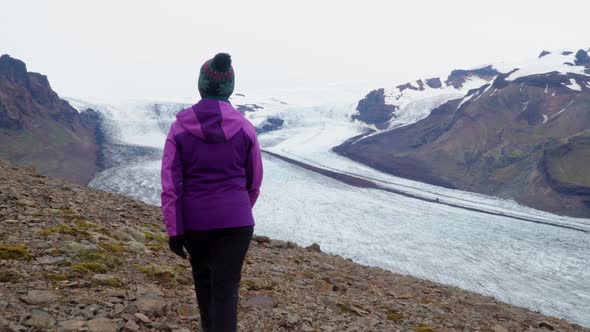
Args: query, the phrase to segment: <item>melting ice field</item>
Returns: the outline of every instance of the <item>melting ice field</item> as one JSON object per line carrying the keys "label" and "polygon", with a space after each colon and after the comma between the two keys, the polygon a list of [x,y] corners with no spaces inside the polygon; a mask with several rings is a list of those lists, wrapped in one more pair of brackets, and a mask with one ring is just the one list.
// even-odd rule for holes
{"label": "melting ice field", "polygon": [[[247,115],[254,124],[259,123],[269,116],[278,116],[285,120],[284,129],[259,135],[263,149],[316,166],[368,179],[382,186],[463,206],[572,227],[571,229],[471,211],[415,199],[379,190],[353,187],[269,156],[264,156],[265,178],[259,202],[255,209],[256,233],[305,245],[318,242],[324,251],[351,258],[357,262],[464,288],[513,304],[590,326],[590,220],[561,217],[521,206],[514,202],[460,191],[441,188],[387,175],[332,153],[330,148],[362,132],[364,128],[349,121],[352,104],[315,106],[293,103],[286,104],[283,100],[237,96],[233,103],[255,103],[265,109]],[[153,102],[101,107],[110,138],[126,145],[144,145],[161,150],[167,128],[182,103],[158,103],[161,107],[155,107]],[[132,196],[159,206],[159,173],[160,161],[157,154],[141,158],[125,154],[118,157],[126,161],[97,175],[90,185],[103,189]]]}

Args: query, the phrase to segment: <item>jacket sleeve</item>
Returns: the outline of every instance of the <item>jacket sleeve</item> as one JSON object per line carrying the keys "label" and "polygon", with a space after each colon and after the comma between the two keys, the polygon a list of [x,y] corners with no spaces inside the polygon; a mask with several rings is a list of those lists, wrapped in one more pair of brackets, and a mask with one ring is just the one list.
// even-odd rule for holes
{"label": "jacket sleeve", "polygon": [[251,142],[250,148],[248,150],[248,155],[246,161],[246,170],[247,182],[246,186],[248,190],[250,201],[253,208],[255,204],[259,195],[263,177],[263,169],[261,153],[255,130],[253,128],[249,131],[249,135]]}
{"label": "jacket sleeve", "polygon": [[161,181],[162,187],[161,202],[163,217],[167,232],[169,236],[173,236],[182,235],[184,232],[182,210],[182,183],[183,179],[182,172],[182,166],[178,147],[174,138],[179,130],[179,124],[175,122],[171,127],[165,142],[162,160],[161,173]]}

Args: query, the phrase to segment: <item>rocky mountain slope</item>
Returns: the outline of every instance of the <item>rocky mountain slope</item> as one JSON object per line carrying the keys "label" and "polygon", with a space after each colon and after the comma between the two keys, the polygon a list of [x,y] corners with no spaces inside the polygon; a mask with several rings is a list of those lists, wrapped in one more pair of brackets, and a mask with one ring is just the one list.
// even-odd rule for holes
{"label": "rocky mountain slope", "polygon": [[425,109],[427,117],[413,124],[348,141],[334,150],[339,153],[393,174],[430,183],[514,199],[529,206],[561,214],[579,217],[590,217],[590,169],[585,166],[590,157],[590,60],[586,49],[576,52],[542,53],[539,59],[514,68],[506,66],[490,82],[470,91],[461,99],[450,100],[431,111]]}
{"label": "rocky mountain slope", "polygon": [[[174,256],[168,251],[158,208],[127,198],[39,175],[29,169],[17,168],[0,161],[0,331],[187,331],[195,329],[198,319],[188,262]],[[252,244],[244,268],[239,309],[241,331],[539,331],[547,330],[586,331],[590,329],[498,302],[493,299],[455,288],[356,264],[342,257],[321,253],[318,246],[302,248],[295,244],[256,236]]]}
{"label": "rocky mountain slope", "polygon": [[98,114],[92,111],[78,112],[52,90],[46,76],[28,71],[24,62],[3,54],[0,58],[0,158],[6,159],[18,164],[35,166],[42,174],[57,176],[83,184],[87,183],[99,169],[99,142],[97,142]]}

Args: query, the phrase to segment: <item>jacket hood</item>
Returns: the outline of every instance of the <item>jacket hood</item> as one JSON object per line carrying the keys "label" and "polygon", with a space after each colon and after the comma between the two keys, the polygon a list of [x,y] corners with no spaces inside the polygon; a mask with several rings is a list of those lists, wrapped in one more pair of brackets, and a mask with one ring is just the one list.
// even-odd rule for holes
{"label": "jacket hood", "polygon": [[232,106],[230,102],[215,99],[205,98],[196,104],[179,112],[176,117],[179,124],[187,131],[191,134],[204,140],[211,143],[217,143],[224,142],[231,139],[242,127],[246,120],[243,115]]}

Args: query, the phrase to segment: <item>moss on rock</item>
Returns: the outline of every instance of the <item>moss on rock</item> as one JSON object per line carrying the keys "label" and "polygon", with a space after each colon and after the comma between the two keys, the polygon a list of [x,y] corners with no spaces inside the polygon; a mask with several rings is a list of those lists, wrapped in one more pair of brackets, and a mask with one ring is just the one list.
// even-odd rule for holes
{"label": "moss on rock", "polygon": [[70,271],[75,274],[80,275],[88,275],[92,273],[105,273],[109,271],[109,268],[105,265],[101,263],[91,262],[80,262],[82,263],[77,263],[72,266]]}
{"label": "moss on rock", "polygon": [[102,249],[108,252],[117,253],[122,253],[127,252],[127,248],[120,244],[121,243],[111,242],[101,242],[99,245]]}
{"label": "moss on rock", "polygon": [[420,325],[412,327],[411,329],[416,332],[436,332],[436,330],[432,327],[428,325],[422,324],[420,324]]}
{"label": "moss on rock", "polygon": [[31,255],[27,246],[23,245],[18,245],[0,244],[0,259],[11,260],[23,260],[28,261],[32,259],[32,255]]}
{"label": "moss on rock", "polygon": [[184,284],[184,282],[179,282],[185,278],[180,278],[173,268],[167,267],[163,267],[152,265],[145,266],[137,266],[137,270],[145,275],[152,280],[161,285],[168,287],[173,286],[177,282]]}
{"label": "moss on rock", "polygon": [[145,232],[144,234],[147,241],[153,241],[161,243],[166,243],[168,240],[167,236],[165,234],[159,233]]}

